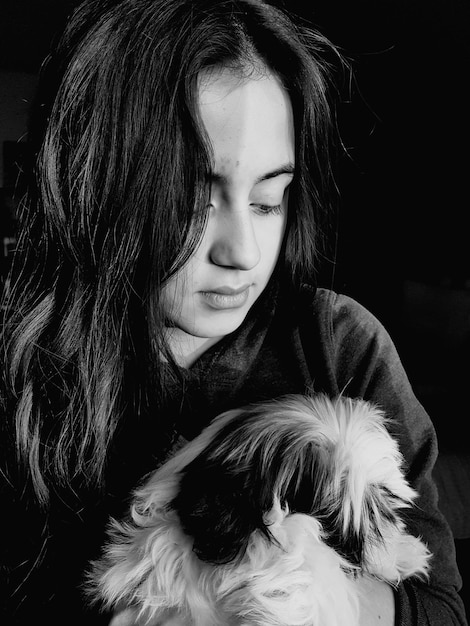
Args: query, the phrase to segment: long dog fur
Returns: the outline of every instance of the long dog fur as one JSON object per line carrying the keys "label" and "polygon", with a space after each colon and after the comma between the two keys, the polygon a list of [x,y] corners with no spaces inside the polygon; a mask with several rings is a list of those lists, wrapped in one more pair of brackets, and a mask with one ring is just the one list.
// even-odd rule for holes
{"label": "long dog fur", "polygon": [[404,478],[403,460],[397,444],[387,430],[385,414],[369,402],[342,397],[332,400],[324,395],[291,395],[227,412],[216,418],[203,432],[154,473],[135,494],[128,521],[111,521],[108,543],[100,560],[93,565],[89,578],[90,594],[108,607],[135,606],[150,624],[169,611],[177,611],[195,626],[230,625],[275,626],[357,626],[358,604],[354,582],[355,576],[370,575],[395,585],[409,576],[427,577],[431,554],[420,540],[407,532],[402,516],[417,495]]}

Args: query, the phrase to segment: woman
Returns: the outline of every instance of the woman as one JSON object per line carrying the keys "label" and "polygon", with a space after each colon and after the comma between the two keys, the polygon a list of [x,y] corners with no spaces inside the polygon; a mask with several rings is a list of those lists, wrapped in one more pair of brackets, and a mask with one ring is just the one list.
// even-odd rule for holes
{"label": "woman", "polygon": [[[257,1],[87,0],[74,14],[45,68],[30,136],[32,160],[28,194],[22,216],[17,255],[4,304],[4,458],[2,494],[11,522],[2,556],[6,623],[57,622],[109,623],[110,617],[87,608],[79,587],[88,561],[99,553],[108,515],[123,515],[131,489],[182,441],[194,437],[216,413],[250,402],[308,389],[363,397],[380,403],[391,418],[408,465],[408,478],[422,496],[408,526],[426,540],[434,556],[430,583],[408,582],[393,590],[383,583],[358,581],[363,590],[362,624],[465,624],[457,592],[460,584],[450,531],[436,507],[436,491],[430,475],[437,451],[433,426],[414,396],[388,335],[372,316],[353,300],[313,286],[316,259],[331,192],[330,151],[331,119],[327,68],[340,60],[334,48],[317,33],[295,26],[276,9]],[[133,621],[125,612],[113,622]]]}

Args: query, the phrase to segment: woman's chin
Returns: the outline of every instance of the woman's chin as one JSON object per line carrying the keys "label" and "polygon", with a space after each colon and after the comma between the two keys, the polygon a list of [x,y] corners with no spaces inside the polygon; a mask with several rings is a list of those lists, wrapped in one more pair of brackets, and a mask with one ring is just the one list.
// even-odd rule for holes
{"label": "woman's chin", "polygon": [[244,317],[238,320],[232,320],[223,324],[211,325],[206,323],[202,325],[188,324],[170,327],[167,328],[167,340],[176,362],[183,367],[189,367],[202,354],[209,348],[229,334],[237,330],[243,321]]}

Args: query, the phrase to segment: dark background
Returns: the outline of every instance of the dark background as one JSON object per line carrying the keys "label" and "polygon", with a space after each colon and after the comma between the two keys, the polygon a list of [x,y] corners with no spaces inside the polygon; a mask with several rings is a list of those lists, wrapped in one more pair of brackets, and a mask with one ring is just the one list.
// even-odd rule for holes
{"label": "dark background", "polygon": [[[416,392],[430,414],[439,436],[441,451],[436,472],[442,507],[453,528],[462,573],[468,581],[470,522],[470,449],[467,432],[469,416],[466,394],[470,378],[470,274],[468,233],[469,193],[469,127],[470,3],[463,0],[365,0],[302,2],[285,0],[278,3],[311,21],[343,51],[353,67],[355,78],[348,89],[343,84],[343,103],[339,109],[339,123],[349,155],[339,160],[337,178],[341,194],[341,208],[338,219],[339,234],[335,264],[327,263],[320,277],[323,284],[353,296],[378,316],[393,336]],[[0,0],[0,109],[3,150],[3,180],[0,190],[0,236],[3,240],[3,270],[8,266],[8,255],[14,233],[14,163],[21,155],[21,145],[17,145],[40,64],[47,53],[52,38],[74,2],[70,0]]]}

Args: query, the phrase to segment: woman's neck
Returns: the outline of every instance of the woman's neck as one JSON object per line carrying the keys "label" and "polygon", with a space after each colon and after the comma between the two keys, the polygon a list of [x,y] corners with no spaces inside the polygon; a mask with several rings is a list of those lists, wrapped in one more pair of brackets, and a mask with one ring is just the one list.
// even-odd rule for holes
{"label": "woman's neck", "polygon": [[208,338],[198,337],[190,335],[178,328],[177,327],[167,328],[167,341],[176,362],[181,368],[189,369],[203,353],[222,339],[224,337],[214,337]]}

